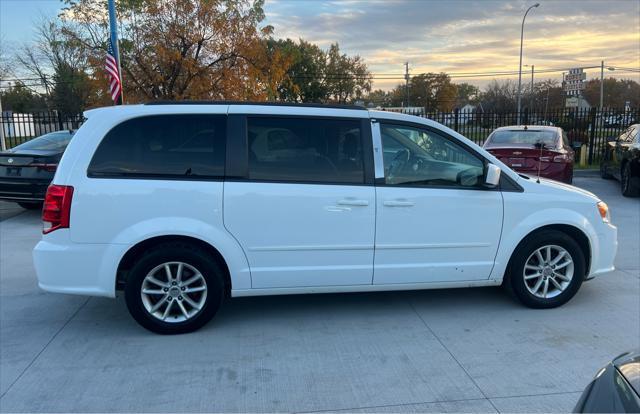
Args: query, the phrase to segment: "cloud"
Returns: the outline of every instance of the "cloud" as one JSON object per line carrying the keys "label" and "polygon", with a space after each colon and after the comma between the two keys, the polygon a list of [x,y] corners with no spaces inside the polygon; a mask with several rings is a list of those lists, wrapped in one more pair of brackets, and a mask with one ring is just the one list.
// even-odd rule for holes
{"label": "cloud", "polygon": [[[268,0],[264,7],[268,14],[267,23],[274,25],[276,37],[303,38],[326,47],[337,41],[346,53],[362,55],[373,73],[401,73],[403,62],[408,60],[413,74],[427,71],[476,72],[518,70],[521,22],[525,10],[531,2],[517,1],[478,1],[456,0],[449,1],[419,0],[373,1],[348,0],[336,1],[282,0],[275,2]],[[610,65],[640,68],[640,1],[565,1],[543,0],[539,8],[532,10],[527,17],[525,31],[524,63],[533,64],[539,69],[598,64],[603,59]],[[375,87],[392,87],[400,80],[376,82]]]}

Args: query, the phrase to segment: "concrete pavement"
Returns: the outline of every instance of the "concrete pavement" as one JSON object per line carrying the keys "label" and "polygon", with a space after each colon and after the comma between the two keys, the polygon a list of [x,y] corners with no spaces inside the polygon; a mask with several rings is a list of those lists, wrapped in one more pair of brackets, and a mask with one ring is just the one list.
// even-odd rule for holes
{"label": "concrete pavement", "polygon": [[579,175],[574,183],[596,193],[610,205],[614,224],[619,226],[620,251],[616,260],[617,271],[584,284],[577,296],[563,308],[535,311],[521,306],[494,288],[381,293],[240,298],[229,301],[214,320],[197,333],[171,337],[154,335],[139,327],[128,315],[124,301],[50,294],[38,291],[30,251],[39,238],[41,225],[38,212],[25,212],[0,223],[0,411],[151,411],[156,412],[245,411],[454,412],[570,412],[582,391],[598,369],[616,355],[640,344],[640,199],[623,199],[617,182]]}

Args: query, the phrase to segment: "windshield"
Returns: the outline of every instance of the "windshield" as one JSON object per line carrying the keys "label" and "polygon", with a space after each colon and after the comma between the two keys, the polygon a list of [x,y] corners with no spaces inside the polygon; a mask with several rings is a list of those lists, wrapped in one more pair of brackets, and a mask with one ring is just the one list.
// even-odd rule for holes
{"label": "windshield", "polygon": [[60,131],[43,135],[33,139],[15,147],[14,150],[27,150],[25,151],[33,150],[40,151],[63,150],[67,147],[74,133],[67,131]]}
{"label": "windshield", "polygon": [[532,130],[500,130],[493,133],[489,140],[490,144],[524,144],[533,146],[538,143],[542,143],[546,146],[551,147],[555,147],[557,143],[557,135],[554,131]]}

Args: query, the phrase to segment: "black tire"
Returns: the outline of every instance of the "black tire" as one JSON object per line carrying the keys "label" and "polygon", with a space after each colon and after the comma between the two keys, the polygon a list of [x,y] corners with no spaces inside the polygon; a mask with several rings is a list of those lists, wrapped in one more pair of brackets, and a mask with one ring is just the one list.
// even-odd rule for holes
{"label": "black tire", "polygon": [[23,208],[29,210],[41,210],[43,206],[43,202],[18,202],[18,205]]}
{"label": "black tire", "polygon": [[[539,309],[548,308],[554,308],[562,305],[571,299],[578,291],[584,279],[586,271],[584,254],[576,241],[565,233],[555,230],[543,230],[529,236],[519,244],[510,260],[504,280],[503,285],[513,296],[526,306]],[[541,298],[532,294],[527,288],[524,278],[524,269],[527,259],[538,249],[547,245],[553,245],[560,246],[568,252],[573,262],[573,276],[564,291],[551,298]]]}
{"label": "black tire", "polygon": [[[138,323],[150,331],[161,334],[181,334],[195,331],[207,323],[218,311],[223,301],[225,290],[223,272],[219,264],[208,253],[197,246],[181,242],[170,242],[156,246],[142,254],[130,270],[125,286],[125,299],[129,312]],[[206,297],[203,306],[189,318],[180,322],[166,322],[152,315],[144,306],[141,291],[144,280],[151,270],[167,262],[181,262],[194,268],[204,277],[206,289]],[[177,296],[170,299],[177,301]],[[158,299],[155,304],[164,300]]]}
{"label": "black tire", "polygon": [[609,173],[607,171],[606,164],[603,162],[602,162],[599,169],[601,178],[604,179],[608,180],[613,179],[613,176]]}
{"label": "black tire", "polygon": [[638,182],[640,178],[631,176],[631,162],[626,162],[621,171],[621,191],[623,196],[628,197],[637,197],[640,193],[640,183]]}

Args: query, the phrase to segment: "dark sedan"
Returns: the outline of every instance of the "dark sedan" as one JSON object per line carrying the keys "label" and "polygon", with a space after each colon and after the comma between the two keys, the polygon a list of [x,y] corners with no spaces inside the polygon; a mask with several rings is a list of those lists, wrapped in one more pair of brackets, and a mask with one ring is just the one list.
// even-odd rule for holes
{"label": "dark sedan", "polygon": [[629,197],[640,196],[640,124],[633,124],[619,136],[608,141],[604,153],[600,168],[601,176],[606,179],[615,178],[620,180],[622,195]]}
{"label": "dark sedan", "polygon": [[622,354],[614,359],[611,363],[599,370],[595,377],[586,388],[574,409],[574,412],[581,413],[607,412],[612,413],[640,413],[640,351],[635,351]]}
{"label": "dark sedan", "polygon": [[573,176],[574,153],[562,128],[550,126],[505,126],[497,129],[491,133],[485,142],[483,147],[515,171],[534,176],[539,175],[543,177],[571,184]]}
{"label": "dark sedan", "polygon": [[59,162],[73,135],[72,131],[59,131],[46,134],[31,140],[6,151],[0,153],[0,200],[14,201],[24,208],[31,209],[41,208],[47,188],[53,178]]}

